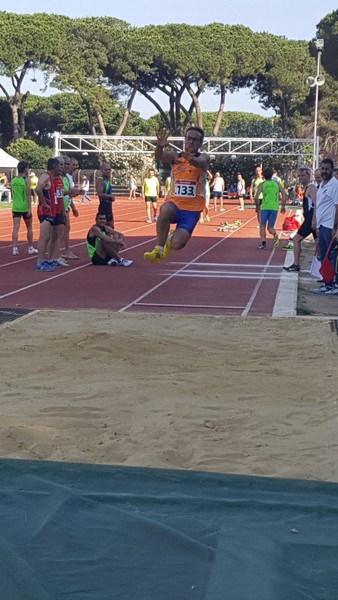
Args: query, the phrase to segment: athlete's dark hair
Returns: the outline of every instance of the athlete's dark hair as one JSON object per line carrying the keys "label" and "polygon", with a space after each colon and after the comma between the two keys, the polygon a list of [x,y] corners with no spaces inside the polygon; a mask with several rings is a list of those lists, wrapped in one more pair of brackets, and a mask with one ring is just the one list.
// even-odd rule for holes
{"label": "athlete's dark hair", "polygon": [[272,169],[270,167],[266,167],[265,169],[264,167],[263,175],[264,179],[269,180],[271,180],[273,173]]}
{"label": "athlete's dark hair", "polygon": [[204,130],[201,128],[197,126],[190,126],[186,131],[185,136],[190,131],[196,131],[200,134],[201,138],[201,143],[203,142],[204,138]]}
{"label": "athlete's dark hair", "polygon": [[17,166],[18,173],[23,173],[25,169],[29,168],[29,163],[25,161],[20,161]]}
{"label": "athlete's dark hair", "polygon": [[58,159],[56,158],[49,158],[47,162],[47,170],[54,170],[60,164]]}
{"label": "athlete's dark hair", "polygon": [[103,212],[99,212],[101,211],[97,212],[96,217],[95,215],[95,220],[97,220],[99,216],[103,216],[106,217],[106,214]]}
{"label": "athlete's dark hair", "polygon": [[332,160],[330,158],[326,158],[321,161],[321,164],[329,164],[333,170],[334,167],[334,164]]}

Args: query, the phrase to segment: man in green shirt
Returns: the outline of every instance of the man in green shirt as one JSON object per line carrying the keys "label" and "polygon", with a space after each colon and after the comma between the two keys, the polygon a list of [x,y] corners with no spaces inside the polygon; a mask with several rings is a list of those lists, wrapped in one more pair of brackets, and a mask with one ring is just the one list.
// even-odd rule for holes
{"label": "man in green shirt", "polygon": [[14,256],[19,255],[18,242],[18,236],[22,217],[27,228],[28,254],[32,255],[38,252],[33,246],[32,216],[31,209],[31,191],[28,173],[29,169],[29,164],[25,161],[20,161],[17,167],[18,171],[18,175],[12,179],[11,183],[12,199],[12,207],[13,227],[12,236],[13,248],[12,252]]}
{"label": "man in green shirt", "polygon": [[[279,208],[279,200],[282,199],[281,213],[285,213],[285,205],[288,198],[286,193],[280,182],[273,180],[272,181],[273,171],[270,167],[264,169],[263,174],[265,181],[259,184],[254,197],[256,205],[256,212],[260,214],[260,234],[261,242],[258,249],[266,249],[266,227],[274,239],[274,247],[278,247],[279,243],[279,239],[274,226],[276,222]],[[262,193],[262,200],[260,198]]]}

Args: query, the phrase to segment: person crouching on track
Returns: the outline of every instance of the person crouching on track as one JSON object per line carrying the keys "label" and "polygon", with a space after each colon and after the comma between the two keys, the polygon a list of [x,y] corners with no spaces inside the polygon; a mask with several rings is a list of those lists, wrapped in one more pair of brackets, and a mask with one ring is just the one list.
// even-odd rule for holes
{"label": "person crouching on track", "polygon": [[129,267],[134,261],[119,257],[119,252],[125,248],[124,236],[107,225],[107,221],[106,214],[98,212],[96,216],[96,221],[87,234],[87,239],[86,241],[88,254],[93,265],[98,266],[104,265]]}

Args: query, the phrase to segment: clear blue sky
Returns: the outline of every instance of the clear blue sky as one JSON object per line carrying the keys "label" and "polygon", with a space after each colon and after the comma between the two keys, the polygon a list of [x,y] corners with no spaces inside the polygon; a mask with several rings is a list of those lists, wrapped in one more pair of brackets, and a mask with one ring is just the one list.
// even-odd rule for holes
{"label": "clear blue sky", "polygon": [[[12,6],[0,0],[0,9],[24,14],[39,12],[64,14],[71,17],[98,16],[112,16],[125,21],[134,26],[142,26],[150,24],[183,23],[198,25],[217,22],[227,24],[242,24],[249,27],[254,31],[265,31],[291,39],[302,39],[309,40],[315,37],[317,23],[327,14],[337,9],[337,0],[286,0],[278,2],[269,0],[257,0],[253,3],[248,0],[171,0],[167,2],[151,0],[122,0],[118,2],[111,0],[72,2],[68,0],[59,0],[56,4],[43,0],[17,0]],[[261,109],[256,101],[251,99],[247,89],[227,97],[226,110],[236,110],[252,112],[266,115],[273,114]],[[145,119],[155,112],[151,104],[139,96],[134,103],[133,110],[138,110]],[[202,110],[216,110],[218,105],[218,97],[209,92],[205,94],[201,102]],[[161,95],[156,97],[163,99]]]}

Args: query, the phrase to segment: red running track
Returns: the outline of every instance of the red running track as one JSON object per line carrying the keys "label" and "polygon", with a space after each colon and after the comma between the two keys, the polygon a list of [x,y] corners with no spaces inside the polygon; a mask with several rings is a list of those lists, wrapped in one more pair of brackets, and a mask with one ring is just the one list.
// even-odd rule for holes
{"label": "red running track", "polygon": [[[169,258],[158,266],[143,260],[143,252],[155,244],[155,224],[145,224],[145,203],[139,199],[133,201],[119,199],[114,203],[115,227],[125,234],[128,248],[123,252],[125,256],[135,261],[131,268],[94,267],[89,262],[84,241],[88,230],[94,221],[98,203],[78,205],[80,214],[77,219],[72,217],[71,248],[81,259],[77,261],[71,261],[70,267],[56,270],[52,273],[35,272],[36,257],[28,257],[24,223],[20,225],[19,256],[13,257],[11,239],[12,222],[10,209],[0,210],[0,308],[22,307],[33,309],[109,309],[113,311],[166,312],[269,316],[272,312],[286,253],[281,249],[274,250],[270,239],[266,251],[258,250],[259,243],[256,216],[252,207],[240,213],[236,201],[228,201],[223,213],[211,211],[211,223],[198,225],[187,247],[177,253],[173,251]],[[232,222],[240,218],[243,224],[233,232],[221,233],[215,229],[224,221]],[[38,238],[39,222],[34,214],[34,238]],[[281,227],[282,217],[279,216],[278,226]]]}

